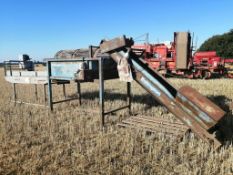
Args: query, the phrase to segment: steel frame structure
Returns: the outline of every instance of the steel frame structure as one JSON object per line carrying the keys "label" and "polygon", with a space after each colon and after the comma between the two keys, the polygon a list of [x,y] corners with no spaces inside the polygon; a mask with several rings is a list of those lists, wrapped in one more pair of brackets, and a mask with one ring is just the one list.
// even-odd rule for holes
{"label": "steel frame structure", "polygon": [[119,111],[119,110],[128,109],[129,114],[131,114],[131,104],[132,100],[131,93],[131,83],[129,82],[126,83],[127,87],[127,94],[126,105],[109,111],[105,111],[105,107],[104,103],[105,101],[104,88],[104,83],[105,79],[104,72],[103,61],[104,59],[108,59],[110,58],[100,57],[97,59],[90,58],[72,59],[58,60],[52,59],[47,61],[48,77],[48,104],[51,111],[55,110],[54,109],[54,104],[65,102],[78,99],[79,101],[80,106],[81,104],[81,82],[78,80],[74,80],[77,84],[77,88],[78,98],[72,98],[59,101],[53,101],[53,96],[52,81],[55,80],[55,81],[60,80],[68,80],[68,79],[64,77],[60,77],[52,76],[52,71],[51,64],[54,63],[62,63],[67,62],[65,63],[80,62],[89,61],[91,62],[98,61],[98,71],[99,78],[98,76],[99,82],[98,80],[99,86],[99,99],[100,127],[104,127],[105,125],[105,116],[112,113]]}

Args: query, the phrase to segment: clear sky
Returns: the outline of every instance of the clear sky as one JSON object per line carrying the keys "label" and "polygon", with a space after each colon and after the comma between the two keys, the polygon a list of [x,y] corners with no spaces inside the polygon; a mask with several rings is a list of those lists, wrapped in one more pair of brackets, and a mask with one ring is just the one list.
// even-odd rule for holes
{"label": "clear sky", "polygon": [[198,45],[211,36],[215,34],[221,34],[226,32],[233,28],[233,0],[114,0],[100,0],[96,1],[92,0],[0,0],[0,61],[4,60],[17,58],[18,54],[25,53],[29,54],[34,60],[40,60],[46,57],[53,57],[58,50],[84,48],[91,44],[98,45],[99,41],[104,38],[112,38],[124,34],[127,36],[135,37],[148,32],[150,35],[150,42],[172,40],[174,31],[189,31],[194,32],[196,37],[198,37]]}

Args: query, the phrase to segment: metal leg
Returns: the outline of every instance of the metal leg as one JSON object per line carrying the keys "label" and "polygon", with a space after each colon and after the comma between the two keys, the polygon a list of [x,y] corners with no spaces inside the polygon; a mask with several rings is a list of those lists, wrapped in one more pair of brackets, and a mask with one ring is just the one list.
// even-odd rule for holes
{"label": "metal leg", "polygon": [[46,105],[47,99],[46,86],[46,85],[47,84],[42,85],[44,86],[44,101]]}
{"label": "metal leg", "polygon": [[35,95],[37,101],[38,99],[38,91],[37,84],[35,84]]}
{"label": "metal leg", "polygon": [[99,100],[100,116],[101,128],[103,128],[105,123],[104,116],[104,87],[103,72],[103,59],[101,58],[99,58]]}
{"label": "metal leg", "polygon": [[63,85],[63,95],[65,98],[66,99],[67,98],[66,93],[66,88],[64,83]]}
{"label": "metal leg", "polygon": [[77,82],[77,90],[79,101],[79,105],[81,105],[81,87],[80,82]]}
{"label": "metal leg", "polygon": [[16,84],[14,82],[12,85],[13,91],[13,95],[14,105],[16,105],[17,96],[16,91]]}
{"label": "metal leg", "polygon": [[127,82],[127,101],[128,107],[129,115],[131,115],[131,103],[132,99],[131,94],[131,83],[129,82]]}
{"label": "metal leg", "polygon": [[51,74],[51,64],[48,60],[47,64],[48,68],[48,98],[50,110],[53,111],[53,106],[52,91],[52,83],[50,78]]}

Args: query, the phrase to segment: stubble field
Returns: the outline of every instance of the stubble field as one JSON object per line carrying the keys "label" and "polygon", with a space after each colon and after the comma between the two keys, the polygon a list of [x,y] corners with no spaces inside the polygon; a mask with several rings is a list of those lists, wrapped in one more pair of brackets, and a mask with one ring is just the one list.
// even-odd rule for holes
{"label": "stubble field", "polygon": [[[228,102],[233,101],[233,80],[227,79],[199,80],[175,79],[170,78],[169,81],[178,88],[184,85],[190,85],[209,98],[224,109],[227,113],[224,119],[221,123],[224,146],[216,152],[213,148],[196,137],[185,138],[180,142],[176,142],[162,137],[158,137],[154,134],[149,135],[140,129],[136,130],[118,127],[117,123],[124,118],[128,116],[127,110],[119,111],[115,115],[111,115],[106,118],[107,125],[104,131],[100,130],[98,110],[98,83],[92,83],[81,84],[83,95],[83,104],[79,107],[78,102],[74,101],[55,105],[54,113],[45,108],[20,104],[15,105],[10,102],[11,94],[11,85],[4,80],[3,71],[4,70],[0,69],[0,174],[118,174],[163,174],[216,174],[229,175],[233,173],[233,149],[232,145],[233,125],[233,117],[232,113],[228,108]],[[138,85],[133,82],[132,87],[133,101],[132,112],[141,116],[164,117],[173,117],[173,115],[167,112],[165,108],[161,106]],[[126,84],[116,80],[106,81],[106,109],[114,109],[125,104],[126,93]],[[33,95],[33,86],[21,86],[18,90],[18,97],[28,101],[35,102]],[[62,88],[59,86],[54,86],[55,91],[54,98],[57,100],[62,98]],[[68,96],[74,96],[76,92],[74,83],[67,87]],[[39,92],[40,97],[38,102],[43,103],[42,89]]]}

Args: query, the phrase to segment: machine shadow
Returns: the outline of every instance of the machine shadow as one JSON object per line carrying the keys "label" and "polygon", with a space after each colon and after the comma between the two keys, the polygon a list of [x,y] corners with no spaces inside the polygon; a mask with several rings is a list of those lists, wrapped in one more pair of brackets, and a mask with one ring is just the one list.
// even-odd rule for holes
{"label": "machine shadow", "polygon": [[226,112],[225,116],[218,122],[215,128],[212,129],[218,129],[218,133],[216,133],[216,137],[224,144],[222,145],[231,145],[229,144],[233,143],[233,112],[229,107],[229,102],[232,100],[222,95],[218,96],[214,96],[212,95],[207,97]]}
{"label": "machine shadow", "polygon": [[[216,127],[212,128],[213,131],[217,129],[216,135],[217,139],[221,141],[223,145],[228,145],[232,143],[233,143],[233,110],[232,112],[229,108],[228,102],[229,104],[230,99],[224,96],[216,96],[210,95],[212,96],[207,96],[207,97],[226,112],[225,116],[217,123]],[[138,103],[146,105],[145,110],[157,106],[161,106],[160,103],[155,100],[151,95],[147,94],[142,94],[144,95],[132,95],[132,102],[134,103]],[[120,93],[114,93],[110,91],[112,90],[105,90],[105,102],[116,100],[126,100],[127,96],[126,94]],[[85,100],[94,100],[99,98],[99,91],[95,91],[91,92],[83,92],[82,95],[82,99]],[[73,97],[77,96],[77,94],[73,94],[69,97]],[[211,129],[210,132],[212,132]]]}
{"label": "machine shadow", "polygon": [[[151,95],[147,94],[142,94],[144,95],[132,95],[132,103],[137,103],[146,105],[146,109],[149,109],[155,106],[160,106],[160,103],[155,100]],[[112,90],[105,90],[104,94],[104,98],[106,102],[116,100],[121,100],[126,101],[127,97],[127,94],[112,92],[110,91]],[[82,92],[82,97],[80,97],[84,100],[91,100],[98,99],[99,97],[99,91],[93,91],[91,92]],[[77,95],[78,94],[73,94],[69,97],[76,97]]]}

